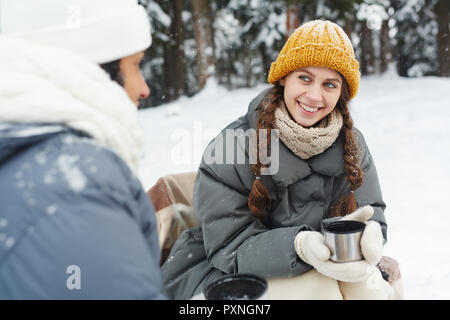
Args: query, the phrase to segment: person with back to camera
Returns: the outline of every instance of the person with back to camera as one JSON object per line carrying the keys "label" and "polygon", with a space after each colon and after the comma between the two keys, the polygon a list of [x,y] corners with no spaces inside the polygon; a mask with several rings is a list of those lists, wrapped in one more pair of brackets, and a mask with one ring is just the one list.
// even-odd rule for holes
{"label": "person with back to camera", "polygon": [[137,177],[143,135],[138,120],[137,104],[151,94],[138,66],[151,43],[150,25],[145,9],[134,0],[75,0],[70,2],[57,0],[3,0],[1,4],[0,67],[0,207],[0,299],[167,299],[162,293],[159,246],[154,209]]}
{"label": "person with back to camera", "polygon": [[[329,21],[314,20],[303,24],[290,36],[270,69],[268,80],[273,86],[260,94],[250,103],[247,114],[229,125],[208,145],[196,176],[193,197],[194,213],[199,225],[183,232],[173,246],[169,256],[162,267],[164,292],[171,299],[184,299],[199,295],[207,285],[226,274],[253,273],[268,279],[270,299],[392,299],[396,294],[376,266],[382,257],[383,246],[387,238],[387,226],[384,214],[385,207],[374,162],[361,132],[355,128],[349,110],[349,102],[357,94],[360,78],[359,65],[349,38],[339,26]],[[259,156],[256,164],[249,162],[250,152],[258,152],[238,143],[237,149],[241,148],[246,151],[246,164],[221,164],[205,160],[230,130],[245,132],[251,129],[268,130],[267,140],[259,138],[257,149],[273,147],[269,138],[272,128],[279,131],[278,171],[270,173],[269,164],[263,164]],[[330,261],[330,252],[321,233],[321,223],[338,219],[355,220],[366,223],[361,242],[364,260],[341,263]]]}

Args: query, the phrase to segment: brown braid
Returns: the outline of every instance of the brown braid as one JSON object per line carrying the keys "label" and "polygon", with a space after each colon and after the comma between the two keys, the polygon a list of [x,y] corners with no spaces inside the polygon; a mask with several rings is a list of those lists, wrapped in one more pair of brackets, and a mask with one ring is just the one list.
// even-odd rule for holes
{"label": "brown braid", "polygon": [[[267,152],[270,152],[270,129],[274,128],[275,118],[275,110],[280,106],[284,96],[284,87],[277,82],[269,92],[267,99],[261,103],[258,116],[257,129],[257,163],[251,166],[256,178],[255,178],[248,200],[248,204],[249,208],[254,215],[260,219],[263,217],[263,213],[266,208],[271,207],[271,200],[268,192],[261,179],[261,169],[265,166],[260,162],[259,155],[259,148],[263,147],[263,143],[267,143]],[[362,184],[362,171],[359,166],[358,151],[358,147],[352,132],[353,124],[348,108],[348,104],[350,99],[348,85],[343,76],[343,82],[342,91],[336,107],[341,113],[343,117],[343,121],[345,137],[344,166],[346,176],[346,180],[350,183],[352,191],[358,189]],[[351,193],[339,200],[337,204],[330,209],[329,216],[343,216],[356,210],[357,205],[352,192]],[[268,135],[267,141],[259,141],[259,129],[267,129]]]}
{"label": "brown braid", "polygon": [[348,107],[348,103],[350,99],[348,87],[344,78],[344,85],[342,89],[341,95],[336,106],[337,110],[339,110],[343,117],[343,123],[345,139],[344,152],[344,167],[346,175],[346,180],[351,184],[351,191],[349,194],[345,195],[334,205],[330,208],[329,215],[331,217],[340,216],[344,216],[356,210],[357,208],[357,204],[353,192],[361,186],[363,182],[363,173],[359,165],[359,157],[358,159],[359,151],[358,146],[353,134],[353,122]]}
{"label": "brown braid", "polygon": [[[260,162],[259,153],[260,146],[263,147],[263,143],[266,143],[267,155],[270,151],[270,134],[275,122],[275,111],[278,107],[283,99],[284,87],[276,83],[269,92],[268,97],[260,104],[258,116],[257,129],[257,146],[256,155],[257,163],[252,165],[252,168],[256,178],[255,178],[248,200],[248,205],[252,213],[257,217],[261,219],[262,218],[264,209],[271,206],[271,200],[267,190],[261,179],[261,169],[265,166]],[[266,129],[268,134],[266,141],[259,141],[259,129]]]}

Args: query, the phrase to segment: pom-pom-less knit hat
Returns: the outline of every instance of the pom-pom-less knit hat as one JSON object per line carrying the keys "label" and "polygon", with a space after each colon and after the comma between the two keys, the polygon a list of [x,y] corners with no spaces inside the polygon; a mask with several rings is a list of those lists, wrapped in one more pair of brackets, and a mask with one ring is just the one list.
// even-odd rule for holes
{"label": "pom-pom-less knit hat", "polygon": [[149,18],[144,8],[138,4],[136,0],[1,0],[0,5],[0,35],[14,37],[42,45],[61,48],[80,54],[99,64],[105,63],[120,59],[145,50],[151,45],[151,38]]}
{"label": "pom-pom-less knit hat", "polygon": [[355,58],[354,50],[350,40],[344,31],[336,24],[329,21],[315,20],[306,23],[299,27],[291,34],[278,56],[275,62],[272,63],[268,77],[268,82],[274,84],[279,80],[289,73],[299,68],[310,66],[325,66],[341,73],[344,77],[349,85],[350,97],[353,98],[358,91],[360,75],[358,62]]}

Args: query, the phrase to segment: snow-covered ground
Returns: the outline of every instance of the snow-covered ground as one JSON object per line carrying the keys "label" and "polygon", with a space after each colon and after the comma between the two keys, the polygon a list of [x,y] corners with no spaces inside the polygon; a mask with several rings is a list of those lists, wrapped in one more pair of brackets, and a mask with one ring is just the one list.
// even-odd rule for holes
{"label": "snow-covered ground", "polygon": [[[450,80],[434,77],[407,79],[389,76],[362,78],[359,91],[351,107],[356,126],[363,132],[377,166],[380,182],[387,207],[385,212],[388,222],[388,242],[385,247],[385,254],[399,260],[406,299],[450,299],[450,210],[446,201],[450,201]],[[258,93],[269,86],[261,84],[258,88],[229,91],[210,81],[205,90],[191,98],[182,98],[175,102],[155,108],[140,111],[141,120],[145,133],[144,153],[141,166],[141,177],[145,189],[150,188],[157,178],[166,174],[196,170],[206,144],[225,126],[246,112],[248,104]]]}

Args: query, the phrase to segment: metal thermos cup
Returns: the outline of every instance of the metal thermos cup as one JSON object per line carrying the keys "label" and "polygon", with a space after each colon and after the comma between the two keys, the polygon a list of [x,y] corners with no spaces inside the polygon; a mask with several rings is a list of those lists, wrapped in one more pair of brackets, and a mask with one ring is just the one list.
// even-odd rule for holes
{"label": "metal thermos cup", "polygon": [[341,221],[332,222],[324,226],[323,230],[325,241],[331,252],[330,260],[334,262],[346,262],[362,260],[363,258],[360,245],[361,238],[365,227],[365,223],[357,221]]}

